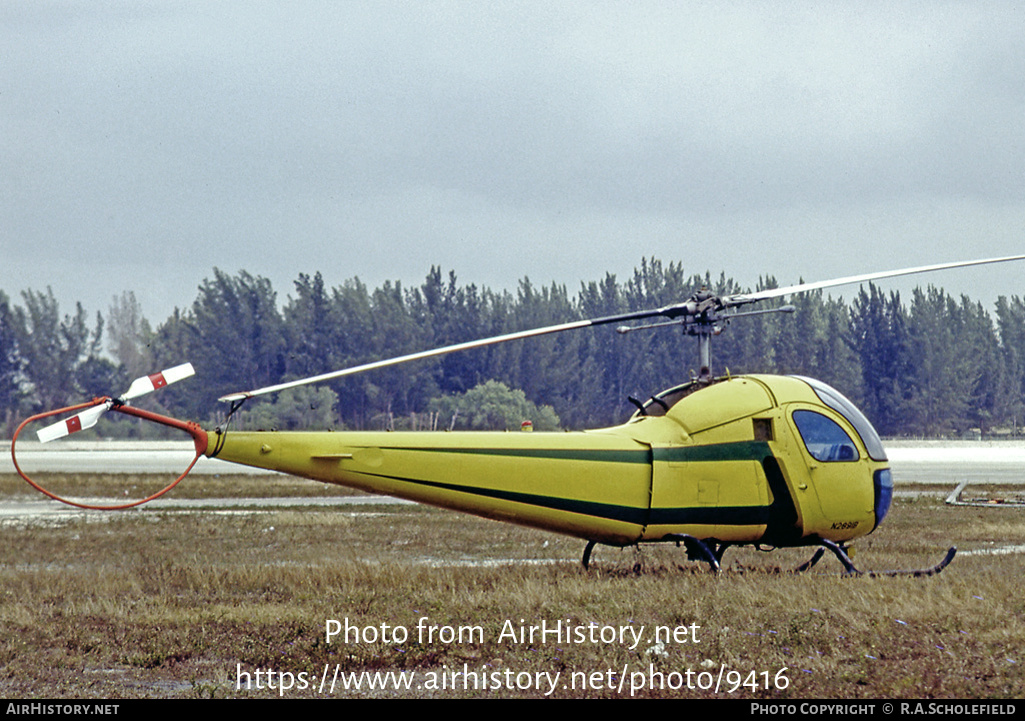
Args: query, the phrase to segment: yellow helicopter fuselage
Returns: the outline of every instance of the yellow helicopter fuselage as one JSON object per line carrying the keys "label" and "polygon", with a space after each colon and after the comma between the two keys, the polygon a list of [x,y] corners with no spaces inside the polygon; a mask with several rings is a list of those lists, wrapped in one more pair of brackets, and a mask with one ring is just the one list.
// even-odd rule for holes
{"label": "yellow helicopter fuselage", "polygon": [[805,379],[776,376],[739,376],[674,395],[671,390],[622,425],[593,431],[558,433],[488,432],[210,432],[207,454],[228,461],[416,501],[619,546],[676,539],[683,535],[731,544],[804,545],[824,539],[842,543],[873,531],[889,506],[889,472],[884,454],[862,439],[865,431],[828,404]]}

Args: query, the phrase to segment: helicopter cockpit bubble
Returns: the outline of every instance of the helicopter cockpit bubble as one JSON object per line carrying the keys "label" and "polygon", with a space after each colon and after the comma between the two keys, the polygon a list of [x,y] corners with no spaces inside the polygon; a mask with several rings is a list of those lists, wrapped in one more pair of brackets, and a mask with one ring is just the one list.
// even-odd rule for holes
{"label": "helicopter cockpit bubble", "polygon": [[810,385],[820,399],[828,406],[839,413],[853,426],[863,442],[869,455],[874,461],[888,461],[886,453],[878,434],[870,422],[856,406],[840,392],[821,381],[807,377],[795,375],[791,377],[800,379]]}
{"label": "helicopter cockpit bubble", "polygon": [[[880,437],[870,422],[858,408],[840,392],[819,380],[801,376],[792,376],[809,384],[822,402],[844,417],[856,431],[863,443],[870,458],[875,461],[887,462],[887,456]],[[873,475],[875,523],[875,527],[879,526],[889,509],[892,501],[893,491],[892,473],[889,468],[875,470]],[[855,456],[849,460],[857,460],[857,450],[853,448]],[[795,423],[800,424],[795,413]],[[819,460],[838,460],[834,459],[819,458]],[[815,455],[810,445],[809,452]]]}

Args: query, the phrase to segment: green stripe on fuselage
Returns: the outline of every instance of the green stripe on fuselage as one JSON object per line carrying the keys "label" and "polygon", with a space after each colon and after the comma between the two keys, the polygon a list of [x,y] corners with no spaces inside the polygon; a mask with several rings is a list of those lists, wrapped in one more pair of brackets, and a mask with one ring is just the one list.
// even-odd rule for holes
{"label": "green stripe on fuselage", "polygon": [[769,506],[712,506],[708,507],[655,508],[650,511],[648,525],[656,526],[663,525],[710,525],[755,526],[768,524]]}
{"label": "green stripe on fuselage", "polygon": [[772,452],[767,441],[743,441],[739,442],[705,445],[654,448],[654,461],[659,462],[684,462],[733,461],[754,461],[760,463],[767,457],[771,456]]}
{"label": "green stripe on fuselage", "polygon": [[430,448],[384,447],[390,451],[404,451],[427,452],[541,459],[620,463],[651,463],[651,452],[645,449],[633,450],[573,449],[509,448],[482,447],[474,448],[442,447]]}
{"label": "green stripe on fuselage", "polygon": [[[403,482],[519,503],[641,525],[765,525],[770,512],[768,506],[729,506],[658,508],[653,509],[615,505],[551,496],[390,476],[382,476]],[[552,449],[522,448],[410,448],[392,447],[388,451],[410,450],[490,456],[617,463],[639,463],[664,462],[678,463],[720,461],[752,461],[760,463],[772,454],[769,444],[762,440],[698,446],[686,446],[648,450]]]}
{"label": "green stripe on fuselage", "polygon": [[465,493],[587,515],[599,518],[634,523],[638,525],[761,525],[766,524],[769,510],[767,506],[666,508],[654,509],[626,507],[578,500],[476,487],[387,476],[392,480],[402,481],[424,486]]}
{"label": "green stripe on fuselage", "polygon": [[743,441],[720,444],[655,448],[651,451],[643,450],[564,449],[479,447],[473,448],[442,447],[428,448],[386,447],[390,451],[410,451],[543,459],[620,463],[648,463],[652,461],[671,462],[732,461],[752,461],[761,462],[772,453],[766,441]]}
{"label": "green stripe on fuselage", "polygon": [[531,505],[555,510],[559,510],[601,518],[644,525],[648,509],[607,504],[526,493],[462,485],[388,476],[377,476],[418,485]]}

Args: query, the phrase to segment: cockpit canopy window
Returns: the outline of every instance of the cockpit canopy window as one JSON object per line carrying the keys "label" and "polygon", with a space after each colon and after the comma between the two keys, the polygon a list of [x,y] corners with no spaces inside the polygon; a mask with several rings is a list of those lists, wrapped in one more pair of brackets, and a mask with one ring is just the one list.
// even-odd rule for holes
{"label": "cockpit canopy window", "polygon": [[809,452],[816,460],[824,462],[855,461],[859,459],[859,453],[853,441],[841,427],[831,419],[817,412],[808,410],[797,410],[791,415]]}
{"label": "cockpit canopy window", "polygon": [[853,403],[837,390],[822,382],[814,379],[801,376],[793,376],[808,383],[822,401],[849,421],[864,443],[870,458],[877,461],[887,461],[887,455],[877,432],[869,421]]}

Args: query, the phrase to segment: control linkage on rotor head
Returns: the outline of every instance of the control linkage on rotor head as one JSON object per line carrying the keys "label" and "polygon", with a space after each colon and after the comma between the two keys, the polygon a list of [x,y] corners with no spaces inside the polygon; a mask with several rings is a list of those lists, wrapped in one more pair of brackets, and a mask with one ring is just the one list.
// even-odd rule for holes
{"label": "control linkage on rotor head", "polygon": [[672,320],[635,326],[619,326],[615,329],[619,334],[674,325],[682,325],[685,333],[698,338],[700,371],[693,380],[708,384],[712,380],[710,342],[710,337],[719,335],[733,318],[776,313],[793,313],[796,309],[792,304],[780,307],[740,312],[722,312],[729,308],[753,301],[734,297],[721,298],[706,287],[702,287],[683,303],[660,309],[659,314],[671,318]]}
{"label": "control linkage on rotor head", "polygon": [[672,320],[636,326],[618,326],[616,329],[618,333],[624,334],[630,331],[676,325],[693,326],[691,325],[715,322],[718,318],[717,311],[726,308],[721,299],[705,287],[702,287],[685,302],[661,308],[650,314],[664,316]]}

